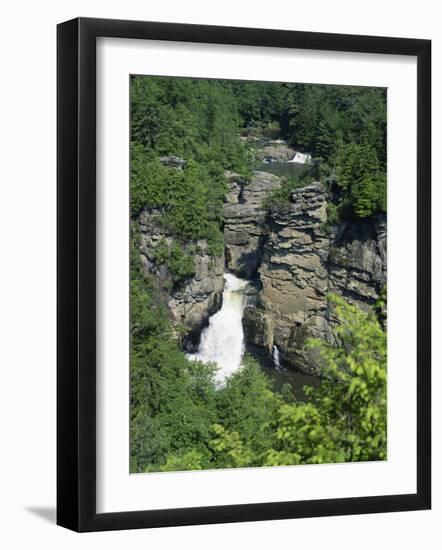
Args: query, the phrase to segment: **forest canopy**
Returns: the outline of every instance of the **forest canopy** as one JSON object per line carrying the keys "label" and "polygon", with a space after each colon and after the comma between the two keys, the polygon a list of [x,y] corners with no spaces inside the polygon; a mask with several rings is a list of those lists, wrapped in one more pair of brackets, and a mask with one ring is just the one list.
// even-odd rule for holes
{"label": "forest canopy", "polygon": [[[214,243],[214,250],[219,252],[222,201],[226,191],[224,175],[225,170],[234,171],[248,178],[253,168],[253,156],[245,141],[240,136],[260,135],[273,130],[295,148],[313,155],[312,177],[323,181],[330,188],[340,216],[363,218],[386,210],[386,89],[362,87],[197,79],[133,76],[131,82],[131,211],[134,218],[142,208],[162,208],[165,212],[165,223],[171,226],[176,235],[183,238],[207,238]],[[187,162],[180,173],[160,163],[160,158],[169,155],[181,157]]]}

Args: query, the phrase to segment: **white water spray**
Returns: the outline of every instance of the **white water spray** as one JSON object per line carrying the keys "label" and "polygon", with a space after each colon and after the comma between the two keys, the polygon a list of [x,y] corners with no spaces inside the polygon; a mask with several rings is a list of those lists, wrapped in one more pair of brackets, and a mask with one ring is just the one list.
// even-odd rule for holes
{"label": "white water spray", "polygon": [[244,350],[244,336],[242,324],[242,318],[246,300],[243,291],[247,285],[247,281],[238,278],[230,273],[224,275],[225,282],[222,307],[217,313],[210,318],[209,325],[203,330],[198,350],[195,354],[188,355],[190,358],[207,363],[212,362],[216,363],[219,368],[216,375],[216,379],[220,384],[231,374],[239,368]]}
{"label": "white water spray", "polygon": [[274,365],[277,370],[281,370],[280,355],[280,353],[278,348],[275,344],[273,347],[273,359]]}
{"label": "white water spray", "polygon": [[311,161],[311,155],[309,154],[305,154],[300,152],[296,152],[293,158],[287,162],[294,163],[305,164],[309,164]]}

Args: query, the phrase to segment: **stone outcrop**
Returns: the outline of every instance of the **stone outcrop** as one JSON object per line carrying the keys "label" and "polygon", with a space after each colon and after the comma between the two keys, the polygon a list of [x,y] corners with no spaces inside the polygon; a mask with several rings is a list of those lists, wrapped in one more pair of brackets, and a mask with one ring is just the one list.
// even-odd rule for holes
{"label": "stone outcrop", "polygon": [[163,166],[167,166],[173,168],[182,170],[186,165],[187,161],[179,157],[175,156],[163,156],[165,157],[160,157],[160,162]]}
{"label": "stone outcrop", "polygon": [[261,264],[258,271],[262,289],[259,293],[256,307],[246,307],[243,322],[246,340],[250,344],[263,348],[271,355],[274,345],[278,347],[282,364],[308,372],[315,372],[314,360],[306,354],[305,343],[306,337],[320,337],[332,342],[332,319],[328,309],[327,298],[328,293],[336,293],[366,309],[375,302],[386,279],[386,221],[384,215],[372,220],[341,224],[330,229],[325,227],[326,218],[327,194],[321,184],[316,183],[293,192],[290,204],[285,207],[271,210],[267,222]]}
{"label": "stone outcrop", "polygon": [[[158,287],[158,296],[167,308],[174,323],[185,328],[184,347],[193,352],[199,341],[200,333],[212,315],[221,307],[225,269],[254,282],[249,287],[243,321],[246,344],[271,357],[277,345],[282,366],[315,373],[315,362],[307,354],[305,343],[307,337],[319,337],[333,342],[333,318],[328,308],[327,295],[335,292],[364,309],[372,308],[386,282],[386,217],[382,215],[366,220],[341,223],[331,227],[327,226],[327,203],[331,198],[319,182],[293,191],[288,205],[268,208],[265,204],[266,196],[281,185],[281,178],[266,172],[255,172],[250,180],[245,180],[236,173],[226,173],[229,187],[224,206],[225,256],[215,257],[210,255],[206,241],[202,240],[181,245],[183,252],[193,256],[194,273],[176,286],[166,263],[159,261],[158,246],[170,248],[176,244],[173,237],[162,224],[162,213],[152,209],[143,211],[138,219],[140,232],[139,250],[144,272],[152,276]],[[166,164],[182,169],[179,157],[167,157]]]}
{"label": "stone outcrop", "polygon": [[335,228],[328,258],[328,265],[330,282],[329,291],[341,295],[354,302],[364,310],[378,299],[380,289],[386,285],[387,257],[386,215],[381,215],[370,220],[353,223],[344,223]]}
{"label": "stone outcrop", "polygon": [[186,331],[183,344],[191,350],[193,346],[197,345],[201,330],[207,323],[209,317],[221,307],[222,295],[224,284],[224,258],[210,255],[206,240],[201,240],[184,245],[184,252],[192,253],[195,273],[175,289],[172,278],[166,265],[158,261],[156,253],[158,245],[172,247],[174,243],[174,239],[161,224],[161,213],[154,210],[144,210],[139,217],[140,237],[139,249],[143,269],[146,275],[154,275],[153,279],[157,283],[159,299],[166,305],[175,324],[184,327]]}
{"label": "stone outcrop", "polygon": [[258,151],[257,157],[261,159],[268,159],[275,162],[286,162],[292,160],[294,157],[296,152],[292,147],[288,146],[286,142],[282,140],[269,140],[267,144],[263,147],[261,147]]}
{"label": "stone outcrop", "polygon": [[254,277],[261,262],[263,249],[263,236],[265,232],[265,226],[267,210],[263,205],[266,196],[281,185],[280,178],[270,173],[256,171],[249,182],[234,173],[227,173],[229,188],[223,212],[225,224],[224,229],[226,262],[229,269],[241,277],[250,279]]}

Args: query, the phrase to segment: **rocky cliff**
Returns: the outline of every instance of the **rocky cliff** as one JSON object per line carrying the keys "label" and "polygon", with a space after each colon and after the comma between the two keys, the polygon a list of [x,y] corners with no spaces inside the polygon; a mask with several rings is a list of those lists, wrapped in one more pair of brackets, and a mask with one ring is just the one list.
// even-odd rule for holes
{"label": "rocky cliff", "polygon": [[318,182],[293,192],[290,204],[265,211],[259,198],[279,185],[278,178],[263,179],[257,172],[243,201],[238,200],[247,188],[230,176],[232,193],[226,208],[226,233],[227,267],[243,276],[249,276],[254,273],[259,291],[256,306],[245,308],[243,323],[247,344],[264,349],[270,356],[277,345],[283,365],[309,372],[315,371],[314,363],[306,356],[305,341],[310,336],[332,340],[332,320],[327,303],[327,294],[338,293],[363,308],[368,308],[375,302],[386,281],[386,219],[382,216],[370,220],[340,224],[331,228],[326,226],[327,192]]}
{"label": "rocky cliff", "polygon": [[271,191],[280,186],[280,178],[270,173],[256,171],[250,181],[246,181],[235,173],[227,173],[229,188],[223,212],[225,223],[224,229],[226,264],[231,271],[243,278],[250,279],[254,277],[261,263],[266,230],[266,222],[267,210],[263,204],[266,197]]}
{"label": "rocky cliff", "polygon": [[364,221],[340,224],[331,228],[325,227],[326,217],[327,194],[318,182],[293,192],[290,205],[270,210],[264,232],[261,264],[258,270],[261,289],[258,296],[257,306],[245,308],[243,323],[247,343],[263,348],[271,355],[275,345],[279,350],[281,362],[287,366],[309,372],[315,371],[314,362],[307,355],[304,344],[307,337],[319,337],[332,341],[331,327],[333,322],[327,303],[327,294],[337,293],[363,308],[367,308],[375,302],[386,281],[386,219],[382,216]]}
{"label": "rocky cliff", "polygon": [[176,286],[173,281],[173,275],[165,262],[159,261],[158,256],[159,247],[172,248],[176,242],[170,233],[163,226],[161,213],[155,210],[144,210],[139,217],[139,230],[140,234],[139,251],[144,273],[152,276],[157,285],[158,296],[162,302],[168,309],[175,324],[184,328],[185,332],[183,343],[187,349],[192,350],[198,343],[202,328],[207,324],[209,317],[217,311],[221,305],[224,282],[224,257],[214,257],[209,252],[207,242],[202,240],[181,245],[184,253],[193,258],[193,274],[185,279],[182,284]]}
{"label": "rocky cliff", "polygon": [[205,240],[182,245],[184,253],[193,257],[193,273],[179,285],[174,285],[172,274],[166,264],[158,260],[158,246],[174,247],[174,239],[161,224],[161,212],[145,209],[139,217],[140,239],[139,249],[145,273],[152,275],[158,286],[158,295],[167,307],[174,322],[185,329],[184,346],[189,350],[194,350],[198,343],[201,330],[208,323],[208,318],[220,308],[224,284],[223,275],[225,269],[253,282],[243,320],[246,344],[252,349],[258,348],[271,357],[276,345],[282,365],[308,372],[315,372],[315,367],[305,348],[306,337],[320,337],[331,341],[333,320],[326,299],[329,293],[336,293],[363,308],[370,308],[376,301],[382,288],[386,283],[386,220],[385,216],[327,227],[327,201],[331,199],[319,182],[294,191],[288,205],[268,208],[263,205],[267,195],[282,184],[280,178],[267,172],[255,172],[251,180],[247,181],[234,173],[228,172],[229,191],[225,199],[224,212],[225,257],[211,257]]}

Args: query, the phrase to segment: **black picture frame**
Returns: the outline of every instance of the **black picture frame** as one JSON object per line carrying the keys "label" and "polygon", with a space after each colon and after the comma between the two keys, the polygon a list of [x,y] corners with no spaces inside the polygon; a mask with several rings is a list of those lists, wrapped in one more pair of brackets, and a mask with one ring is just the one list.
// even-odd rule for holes
{"label": "black picture frame", "polygon": [[[57,25],[58,56],[57,67],[58,211],[57,318],[58,326],[57,349],[57,524],[79,532],[278,519],[418,510],[430,509],[431,503],[431,350],[430,331],[431,237],[431,173],[431,40],[364,36],[166,23],[79,18]],[[417,393],[417,493],[366,497],[234,505],[108,513],[96,513],[96,240],[96,37],[109,37],[318,50],[415,56],[417,60]]]}

